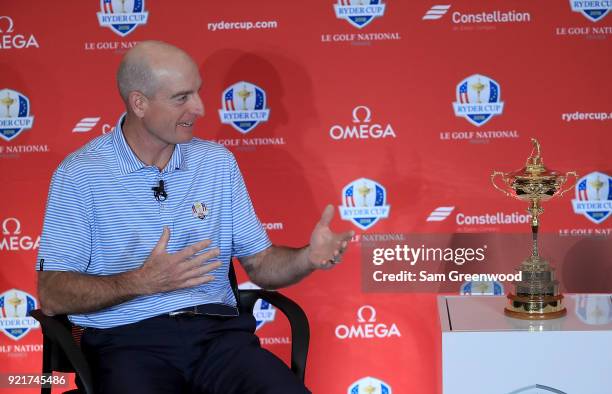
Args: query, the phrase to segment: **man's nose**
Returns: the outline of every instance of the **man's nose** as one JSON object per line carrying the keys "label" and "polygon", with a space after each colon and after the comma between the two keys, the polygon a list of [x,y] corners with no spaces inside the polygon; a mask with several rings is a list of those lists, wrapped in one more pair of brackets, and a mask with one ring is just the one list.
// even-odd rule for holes
{"label": "man's nose", "polygon": [[193,105],[192,109],[193,113],[199,116],[204,116],[205,111],[203,103],[199,95],[197,93],[193,95]]}

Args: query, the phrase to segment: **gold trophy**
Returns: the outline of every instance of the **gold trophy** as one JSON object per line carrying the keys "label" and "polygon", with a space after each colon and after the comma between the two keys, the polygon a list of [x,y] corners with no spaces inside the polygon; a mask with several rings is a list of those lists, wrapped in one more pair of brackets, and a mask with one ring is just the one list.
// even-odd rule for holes
{"label": "gold trophy", "polygon": [[[566,312],[563,302],[563,295],[559,293],[559,283],[554,277],[554,269],[550,267],[547,261],[541,258],[538,251],[538,241],[539,217],[543,212],[541,202],[561,196],[573,187],[578,177],[576,172],[572,171],[562,175],[555,171],[547,169],[543,163],[540,146],[537,140],[532,138],[533,148],[525,167],[519,170],[509,173],[494,171],[491,177],[491,181],[496,189],[509,196],[530,203],[528,211],[531,216],[532,242],[531,256],[526,259],[519,267],[517,271],[522,273],[522,281],[515,283],[515,294],[510,293],[507,297],[509,302],[505,309],[505,314],[511,317],[529,320],[537,320],[552,319],[564,316]],[[571,175],[575,178],[574,183],[563,190],[564,185]],[[499,175],[503,182],[503,187],[499,187],[494,180]]]}
{"label": "gold trophy", "polygon": [[359,187],[357,191],[362,196],[363,200],[363,207],[367,207],[367,201],[366,199],[368,195],[372,190],[373,189],[369,188],[365,183],[360,187]]}
{"label": "gold trophy", "polygon": [[13,297],[7,299],[7,303],[13,306],[14,308],[14,317],[19,317],[18,314],[18,307],[23,303],[22,299],[19,298],[16,293],[13,296]]}
{"label": "gold trophy", "polygon": [[250,97],[252,93],[246,89],[246,85],[243,85],[243,88],[237,92],[237,95],[242,99],[243,103],[243,109],[241,110],[245,111],[247,110],[246,105],[246,100]]}
{"label": "gold trophy", "polygon": [[13,105],[15,101],[13,98],[11,98],[7,90],[7,96],[4,98],[0,99],[0,101],[6,108],[6,117],[9,118],[11,117],[10,114],[9,110],[11,105]]}

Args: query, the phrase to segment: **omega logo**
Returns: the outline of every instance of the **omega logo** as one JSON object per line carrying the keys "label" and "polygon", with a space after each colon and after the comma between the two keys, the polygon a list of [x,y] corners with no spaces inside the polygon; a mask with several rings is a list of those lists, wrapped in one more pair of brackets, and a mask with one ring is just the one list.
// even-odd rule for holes
{"label": "omega logo", "polygon": [[352,112],[352,121],[353,125],[333,125],[329,131],[330,137],[335,140],[358,139],[377,139],[391,137],[396,138],[395,132],[390,124],[383,125],[376,123],[370,123],[372,118],[372,113],[369,107],[362,105],[357,105]]}

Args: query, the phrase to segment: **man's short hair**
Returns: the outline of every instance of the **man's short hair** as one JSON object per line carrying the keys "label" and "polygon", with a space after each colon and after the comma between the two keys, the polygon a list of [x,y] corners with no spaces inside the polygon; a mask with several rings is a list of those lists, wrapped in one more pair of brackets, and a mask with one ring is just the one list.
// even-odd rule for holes
{"label": "man's short hair", "polygon": [[130,92],[137,91],[148,97],[152,97],[155,93],[157,88],[157,81],[150,66],[145,59],[132,59],[128,57],[125,57],[120,64],[117,74],[117,83],[120,94],[125,103],[128,103],[128,99]]}

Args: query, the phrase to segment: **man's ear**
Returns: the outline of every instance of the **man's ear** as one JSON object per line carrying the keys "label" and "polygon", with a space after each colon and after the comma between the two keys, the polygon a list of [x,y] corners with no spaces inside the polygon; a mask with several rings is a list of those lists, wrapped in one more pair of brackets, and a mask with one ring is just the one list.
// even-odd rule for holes
{"label": "man's ear", "polygon": [[140,118],[144,117],[145,112],[148,107],[148,99],[145,95],[137,91],[133,91],[129,93],[128,99],[129,105],[132,111],[136,116]]}

